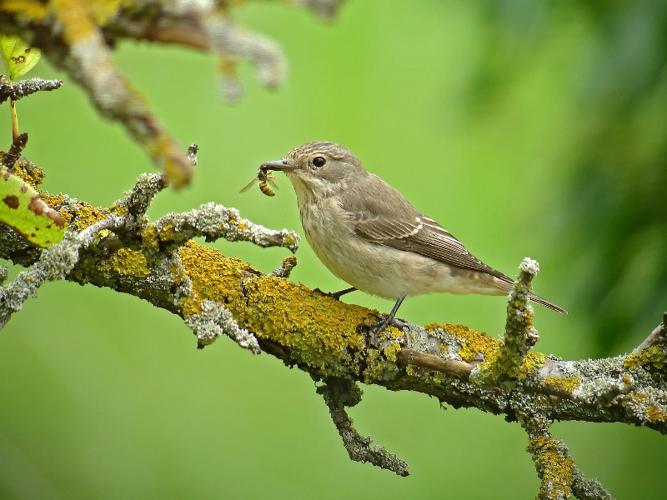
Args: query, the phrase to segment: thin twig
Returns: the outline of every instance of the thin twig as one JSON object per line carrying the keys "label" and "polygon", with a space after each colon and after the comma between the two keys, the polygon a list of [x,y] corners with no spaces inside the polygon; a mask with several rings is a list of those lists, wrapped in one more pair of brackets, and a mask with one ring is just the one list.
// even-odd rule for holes
{"label": "thin twig", "polygon": [[203,237],[208,241],[214,241],[221,238],[231,241],[249,241],[261,247],[272,247],[276,246],[288,248],[294,253],[298,247],[300,237],[292,231],[285,229],[279,231],[270,229],[240,217],[238,210],[211,202],[203,205],[196,209],[187,212],[167,214],[144,230],[144,238],[147,243],[160,246],[181,246],[194,237]]}
{"label": "thin twig", "polygon": [[198,160],[197,155],[199,151],[199,147],[197,144],[193,143],[187,148],[187,157],[188,159],[191,163],[193,167],[198,165]]}
{"label": "thin twig", "polygon": [[603,500],[609,500],[613,498],[609,492],[596,480],[585,478],[581,472],[577,469],[567,447],[563,443],[552,436],[549,429],[551,422],[539,416],[533,415],[521,415],[519,421],[528,434],[529,438],[528,450],[531,454],[538,475],[541,481],[537,499],[565,500],[572,494],[578,499]]}
{"label": "thin twig", "polygon": [[285,278],[289,277],[293,269],[297,264],[297,260],[295,256],[288,256],[283,259],[281,266],[276,269],[271,273],[273,276]]}
{"label": "thin twig", "polygon": [[209,300],[203,300],[201,306],[201,312],[196,314],[191,315],[186,318],[186,323],[193,331],[197,337],[197,347],[201,349],[212,343],[221,335],[227,335],[241,347],[249,350],[255,354],[260,354],[261,350],[257,341],[254,335],[238,325],[227,308],[221,303]]}
{"label": "thin twig", "polygon": [[471,364],[460,360],[443,358],[437,355],[414,350],[412,349],[404,348],[397,354],[397,363],[404,365],[414,365],[429,370],[434,370],[464,380],[469,378],[474,366]]}
{"label": "thin twig", "polygon": [[350,458],[354,461],[370,463],[376,466],[393,472],[400,476],[409,476],[408,466],[404,461],[373,442],[371,438],[362,436],[355,430],[352,420],[345,410],[346,406],[354,406],[360,402],[362,393],[354,382],[344,379],[331,377],[326,379],[324,384],[317,388],[317,392],[322,395],[328,407],[332,419],[341,437]]}
{"label": "thin twig", "polygon": [[525,257],[519,267],[519,275],[508,298],[506,326],[503,341],[500,346],[496,358],[483,367],[479,373],[479,380],[494,383],[501,383],[514,384],[518,378],[519,370],[529,351],[539,338],[537,331],[533,326],[533,311],[529,301],[532,280],[539,270],[539,264],[533,259]]}
{"label": "thin twig", "polygon": [[9,172],[13,172],[14,165],[19,159],[23,150],[26,147],[28,139],[28,134],[24,132],[20,134],[15,138],[13,140],[9,150],[4,156],[2,160],[2,164],[6,167]]}
{"label": "thin twig", "polygon": [[63,82],[60,80],[46,80],[39,78],[32,78],[13,83],[7,80],[4,76],[0,76],[0,104],[10,99],[16,101],[35,92],[42,91],[50,91],[55,90],[61,87]]}
{"label": "thin twig", "polygon": [[664,312],[662,321],[651,333],[633,352],[643,351],[647,349],[652,346],[657,345],[667,346],[667,312]]}
{"label": "thin twig", "polygon": [[138,177],[133,189],[126,193],[124,199],[115,204],[126,207],[129,215],[136,219],[144,216],[155,196],[161,191],[166,188],[167,184],[166,178],[161,174],[153,174],[143,173]]}

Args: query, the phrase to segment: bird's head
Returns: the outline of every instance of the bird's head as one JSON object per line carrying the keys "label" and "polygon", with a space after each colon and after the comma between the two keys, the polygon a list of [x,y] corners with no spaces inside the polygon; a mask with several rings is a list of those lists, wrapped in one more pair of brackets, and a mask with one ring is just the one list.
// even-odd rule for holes
{"label": "bird's head", "polygon": [[356,176],[365,173],[359,161],[349,150],[333,142],[316,141],[307,143],[292,150],[281,160],[263,163],[260,168],[265,171],[272,170],[284,172],[291,181],[299,198],[303,196],[325,196],[347,188]]}

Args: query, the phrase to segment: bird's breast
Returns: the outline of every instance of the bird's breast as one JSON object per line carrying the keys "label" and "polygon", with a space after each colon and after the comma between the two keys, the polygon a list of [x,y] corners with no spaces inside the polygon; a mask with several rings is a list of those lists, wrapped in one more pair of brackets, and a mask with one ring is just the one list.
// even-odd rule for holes
{"label": "bird's breast", "polygon": [[490,276],[470,276],[445,264],[420,255],[367,241],[355,233],[353,223],[339,205],[330,198],[304,199],[299,197],[299,209],[302,223],[307,241],[323,264],[335,275],[358,289],[377,296],[394,299],[402,295],[415,295],[434,292],[464,293],[482,293],[491,294],[504,293],[484,280]]}

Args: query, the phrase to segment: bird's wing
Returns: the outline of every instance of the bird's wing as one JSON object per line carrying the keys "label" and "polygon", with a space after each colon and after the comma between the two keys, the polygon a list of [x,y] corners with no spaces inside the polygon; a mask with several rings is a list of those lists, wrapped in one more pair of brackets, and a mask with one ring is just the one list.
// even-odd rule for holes
{"label": "bird's wing", "polygon": [[433,219],[417,211],[402,195],[376,176],[371,175],[356,187],[348,195],[343,197],[341,205],[347,216],[354,224],[355,233],[370,242],[421,255],[459,268],[486,273],[496,277],[508,283],[513,282],[509,277],[485,264],[470,253],[462,243]]}

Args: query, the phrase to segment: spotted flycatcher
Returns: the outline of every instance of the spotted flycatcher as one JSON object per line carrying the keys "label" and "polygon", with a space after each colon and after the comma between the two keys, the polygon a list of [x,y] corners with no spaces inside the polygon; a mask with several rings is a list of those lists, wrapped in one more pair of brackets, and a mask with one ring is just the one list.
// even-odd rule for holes
{"label": "spotted flycatcher", "polygon": [[[348,149],[331,142],[311,142],[292,150],[282,160],[263,163],[260,168],[263,172],[275,170],[284,172],[291,181],[296,193],[302,223],[307,240],[319,258],[331,272],[353,286],[331,295],[337,298],[356,289],[396,301],[389,315],[375,325],[378,333],[392,321],[401,304],[407,296],[436,292],[463,294],[506,295],[514,285],[512,279],[473,256],[462,243],[432,218],[416,210],[403,195],[377,176],[365,170],[359,161]],[[566,310],[532,293],[530,299],[561,313]]]}

